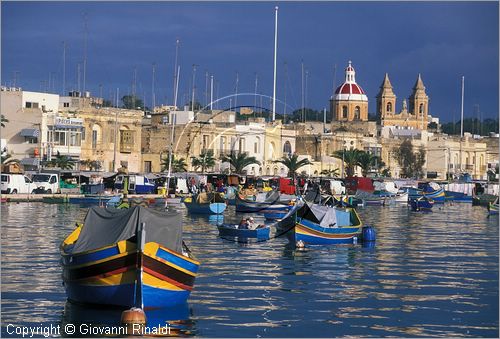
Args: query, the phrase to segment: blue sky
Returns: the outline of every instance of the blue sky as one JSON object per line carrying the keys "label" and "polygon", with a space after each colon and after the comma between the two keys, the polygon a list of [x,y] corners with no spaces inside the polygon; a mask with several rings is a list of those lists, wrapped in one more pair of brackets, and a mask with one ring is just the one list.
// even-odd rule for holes
{"label": "blue sky", "polygon": [[[446,121],[459,120],[461,75],[465,76],[465,116],[475,116],[475,104],[483,117],[498,117],[499,91],[499,34],[498,2],[201,2],[1,2],[2,85],[11,86],[15,78],[22,89],[36,91],[49,87],[57,93],[62,93],[63,55],[63,40],[66,44],[66,90],[77,89],[77,64],[81,63],[81,88],[83,87],[84,13],[86,13],[88,26],[86,88],[98,96],[101,84],[103,96],[110,99],[119,87],[120,96],[130,92],[136,68],[136,93],[150,105],[152,96],[152,63],[156,64],[155,94],[157,103],[173,103],[173,80],[176,38],[180,40],[178,61],[181,68],[178,103],[189,102],[192,85],[193,64],[196,64],[196,99],[205,104],[206,73],[214,74],[216,97],[234,94],[238,72],[238,93],[255,92],[255,78],[257,72],[259,93],[272,97],[274,38],[274,6],[279,5],[277,98],[287,103],[287,112],[300,108],[302,101],[302,62],[307,73],[306,107],[321,110],[327,108],[334,82],[340,86],[348,60],[352,60],[358,82],[369,97],[369,113],[375,113],[375,99],[385,73],[389,73],[400,110],[403,98],[408,98],[420,72],[430,99],[430,113]],[[237,105],[254,105],[254,97],[240,96]],[[283,105],[277,105],[278,114],[284,111]],[[263,106],[269,107],[269,101],[264,100]],[[227,108],[229,102],[219,104]]]}

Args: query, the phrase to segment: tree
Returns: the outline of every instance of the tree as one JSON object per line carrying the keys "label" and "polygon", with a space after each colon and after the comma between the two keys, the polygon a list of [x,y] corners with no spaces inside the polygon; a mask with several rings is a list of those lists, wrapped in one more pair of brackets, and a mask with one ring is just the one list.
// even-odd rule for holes
{"label": "tree", "polygon": [[214,166],[215,164],[215,159],[213,156],[213,150],[205,150],[201,152],[199,157],[192,156],[191,159],[192,159],[191,163],[192,165],[195,169],[196,170],[201,167],[202,173],[204,173],[206,169]]}
{"label": "tree", "polygon": [[75,163],[76,162],[69,157],[65,155],[61,155],[59,151],[57,151],[57,153],[56,157],[49,162],[47,164],[48,167],[57,167],[63,170],[70,169],[74,167]]}
{"label": "tree", "polygon": [[86,167],[91,171],[99,171],[101,168],[102,167],[100,162],[96,160],[92,160],[86,159],[88,160],[82,160],[81,159],[80,164]]}
{"label": "tree", "polygon": [[335,151],[332,155],[333,157],[344,161],[346,170],[346,176],[349,177],[353,176],[356,166],[359,166],[359,160],[360,154],[362,151],[355,149],[351,150],[339,150]]}
{"label": "tree", "polygon": [[238,174],[242,174],[244,168],[249,165],[252,164],[256,164],[260,165],[260,162],[253,156],[249,156],[245,153],[241,153],[232,151],[229,156],[222,156],[221,159],[222,162],[226,162],[230,164],[230,166],[234,169],[233,171]]}
{"label": "tree", "polygon": [[9,122],[9,121],[2,113],[1,116],[1,127],[5,127],[5,123]]}
{"label": "tree", "polygon": [[[171,168],[171,172],[173,173],[182,172],[186,172],[187,170],[187,163],[186,163],[184,158],[181,158],[177,159],[173,153],[172,155]],[[166,157],[162,159],[161,170],[163,172],[168,170],[169,164],[169,156]]]}
{"label": "tree", "polygon": [[299,161],[298,159],[298,155],[295,153],[289,156],[283,156],[282,159],[276,160],[272,162],[276,163],[280,163],[284,165],[284,166],[288,168],[288,176],[293,178],[294,179],[295,179],[297,170],[302,167],[306,165],[313,164],[306,158],[305,158]]}
{"label": "tree", "polygon": [[126,95],[122,97],[123,107],[129,109],[143,109],[144,107],[143,101],[139,98],[133,95]]}
{"label": "tree", "polygon": [[336,169],[326,169],[321,171],[320,174],[323,175],[330,177],[339,177],[340,173],[340,169],[338,168],[334,168]]}
{"label": "tree", "polygon": [[423,174],[423,167],[425,163],[425,157],[426,153],[422,146],[418,152],[414,152],[413,147],[411,140],[407,139],[401,143],[400,147],[394,149],[393,153],[395,156],[396,160],[401,168],[401,176],[405,178],[420,178]]}
{"label": "tree", "polygon": [[111,101],[107,99],[103,99],[102,107],[112,107],[113,105]]}

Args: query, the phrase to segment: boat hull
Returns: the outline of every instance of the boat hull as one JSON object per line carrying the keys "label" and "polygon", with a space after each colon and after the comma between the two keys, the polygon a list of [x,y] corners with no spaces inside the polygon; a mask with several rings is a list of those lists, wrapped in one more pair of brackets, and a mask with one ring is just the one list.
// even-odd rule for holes
{"label": "boat hull", "polygon": [[434,204],[434,202],[430,200],[419,198],[421,199],[411,199],[410,201],[410,205],[413,211],[431,211]]}
{"label": "boat hull", "polygon": [[[63,279],[68,299],[72,301],[89,304],[98,304],[131,307],[135,306],[136,284],[140,282],[144,307],[167,307],[185,303],[192,290],[199,263],[178,253],[162,247],[152,242],[146,244],[144,253],[138,254],[134,243],[126,241],[120,241],[119,243],[89,252],[74,254],[62,253]],[[142,281],[137,282],[139,262],[143,265]]]}
{"label": "boat hull", "polygon": [[199,204],[195,202],[188,202],[184,201],[184,203],[189,213],[196,214],[223,214],[227,206],[225,203],[217,203]]}
{"label": "boat hull", "polygon": [[223,224],[217,226],[219,231],[220,236],[225,237],[251,238],[265,239],[269,239],[270,233],[270,227],[259,228],[254,230],[244,229],[238,229],[233,226],[235,225],[227,225]]}
{"label": "boat hull", "polygon": [[419,198],[423,197],[430,198],[436,203],[444,203],[445,201],[445,193],[444,189],[441,188],[437,190],[430,192],[423,192],[422,190],[414,189],[413,188],[408,191],[409,197],[410,200]]}
{"label": "boat hull", "polygon": [[295,242],[302,241],[308,244],[317,245],[340,244],[350,244],[354,242],[354,238],[359,238],[362,230],[361,224],[348,227],[328,228],[322,227],[314,223],[307,220],[300,220],[295,227]]}

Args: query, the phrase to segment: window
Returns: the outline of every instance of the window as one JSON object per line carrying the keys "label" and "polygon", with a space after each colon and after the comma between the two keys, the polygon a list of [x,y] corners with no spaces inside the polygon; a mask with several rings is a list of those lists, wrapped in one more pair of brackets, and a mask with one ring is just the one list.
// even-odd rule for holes
{"label": "window", "polygon": [[209,142],[209,136],[207,135],[203,135],[202,148],[203,150],[207,149]]}
{"label": "window", "polygon": [[144,172],[147,173],[151,173],[152,162],[150,161],[144,161]]}
{"label": "window", "polygon": [[38,138],[34,137],[27,137],[26,139],[27,143],[32,144],[38,144]]}
{"label": "window", "polygon": [[26,102],[26,108],[39,108],[39,103],[33,102]]}
{"label": "window", "polygon": [[120,152],[125,153],[129,153],[132,151],[134,144],[134,131],[128,130],[121,130],[120,133]]}
{"label": "window", "polygon": [[96,150],[97,144],[98,131],[97,130],[93,130],[92,133],[92,148]]}
{"label": "window", "polygon": [[392,112],[392,103],[390,102],[388,103],[387,104],[387,110],[386,108],[387,112]]}
{"label": "window", "polygon": [[422,114],[424,113],[424,106],[422,102],[419,106],[419,113]]}
{"label": "window", "polygon": [[354,116],[354,120],[360,120],[360,107],[358,106],[355,107]]}
{"label": "window", "polygon": [[85,128],[82,128],[81,131],[81,139],[82,141],[85,140],[85,135],[86,131]]}
{"label": "window", "polygon": [[343,118],[346,119],[348,118],[348,110],[347,106],[343,106],[342,109],[343,114]]}
{"label": "window", "polygon": [[63,107],[67,107],[65,108],[70,107],[70,103],[68,102],[64,102],[63,105]]}
{"label": "window", "polygon": [[289,141],[286,141],[284,144],[283,148],[283,152],[286,154],[290,154],[292,153],[292,149],[291,144]]}
{"label": "window", "polygon": [[244,138],[240,138],[239,143],[239,151],[240,153],[245,152],[245,140]]}

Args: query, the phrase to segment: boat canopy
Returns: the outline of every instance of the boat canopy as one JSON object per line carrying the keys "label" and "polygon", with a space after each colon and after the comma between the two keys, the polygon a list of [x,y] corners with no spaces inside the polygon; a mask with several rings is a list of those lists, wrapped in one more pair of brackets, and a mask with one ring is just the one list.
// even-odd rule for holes
{"label": "boat canopy", "polygon": [[129,209],[113,209],[94,207],[90,208],[85,218],[81,232],[73,248],[67,250],[74,254],[82,252],[94,250],[102,247],[114,244],[120,241],[129,239],[135,236],[141,223],[145,224],[146,243],[151,242],[155,242],[167,248],[180,253],[182,250],[182,224],[181,215],[175,211],[159,211],[140,206],[136,206]]}
{"label": "boat canopy", "polygon": [[339,209],[335,207],[325,206],[316,204],[306,203],[300,210],[298,213],[298,216],[305,219],[317,224],[323,227],[336,227],[351,226],[352,224],[350,218],[350,212]]}

